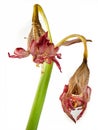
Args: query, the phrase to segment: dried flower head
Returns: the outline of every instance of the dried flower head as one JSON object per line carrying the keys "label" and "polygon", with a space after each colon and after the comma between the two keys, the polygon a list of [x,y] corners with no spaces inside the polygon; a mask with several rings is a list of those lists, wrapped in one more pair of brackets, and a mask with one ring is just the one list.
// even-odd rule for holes
{"label": "dried flower head", "polygon": [[33,57],[33,61],[37,64],[38,67],[39,64],[43,64],[45,62],[49,64],[52,64],[50,63],[55,62],[61,72],[61,67],[59,63],[56,58],[56,57],[60,59],[61,59],[61,54],[57,54],[57,53],[59,49],[59,47],[55,47],[53,43],[52,44],[48,38],[48,32],[45,32],[40,23],[39,19],[37,6],[34,6],[34,10],[32,20],[32,27],[30,32],[28,36],[27,46],[27,50],[24,50],[26,49],[20,47],[15,49],[14,54],[15,55],[10,55],[10,53],[8,53],[8,56],[11,58],[24,58],[30,55],[30,53]]}
{"label": "dried flower head", "polygon": [[[88,87],[89,73],[89,69],[87,65],[87,62],[84,60],[82,64],[80,66],[76,71],[72,77],[70,78],[69,83],[68,85],[65,85],[63,92],[60,97],[61,102],[64,112],[75,122],[82,116],[87,106],[87,104],[90,98],[91,93],[91,89],[92,88]],[[73,113],[71,112],[76,110],[81,110],[81,111],[77,116],[75,120],[75,115],[71,114]]]}
{"label": "dried flower head", "polygon": [[57,54],[57,53],[59,49],[58,47],[55,48],[53,43],[49,43],[51,42],[49,41],[47,36],[48,34],[47,32],[37,40],[32,40],[28,45],[28,50],[26,50],[22,48],[16,48],[14,52],[14,55],[10,55],[10,53],[8,53],[9,57],[14,58],[23,58],[29,56],[30,53],[33,57],[33,60],[37,65],[42,64],[45,62],[49,64],[52,64],[50,63],[55,62],[61,72],[61,68],[59,63],[55,57],[59,58],[60,60],[61,58],[61,54]]}

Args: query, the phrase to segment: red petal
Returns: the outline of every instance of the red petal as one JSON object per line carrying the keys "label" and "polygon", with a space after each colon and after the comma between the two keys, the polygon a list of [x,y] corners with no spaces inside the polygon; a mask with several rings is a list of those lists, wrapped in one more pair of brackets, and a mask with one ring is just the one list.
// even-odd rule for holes
{"label": "red petal", "polygon": [[74,121],[75,124],[76,122],[76,121],[72,115],[70,110],[69,110],[67,106],[65,107],[64,108],[62,103],[62,105],[63,109],[66,114],[67,114],[70,119]]}
{"label": "red petal", "polygon": [[81,113],[77,116],[77,120],[81,119],[79,118],[82,117],[83,114],[86,109],[87,105],[87,104],[86,102],[83,106]]}
{"label": "red petal", "polygon": [[55,56],[52,60],[55,62],[60,71],[61,72],[62,72],[61,69],[61,67],[59,63],[56,59]]}
{"label": "red petal", "polygon": [[76,121],[72,115],[70,114],[72,113],[66,112],[65,112],[68,116],[70,119],[74,121],[75,124],[76,122]]}
{"label": "red petal", "polygon": [[11,58],[23,58],[28,56],[29,54],[30,53],[22,48],[16,48],[14,52],[14,55],[10,55],[9,51],[8,54],[8,56]]}

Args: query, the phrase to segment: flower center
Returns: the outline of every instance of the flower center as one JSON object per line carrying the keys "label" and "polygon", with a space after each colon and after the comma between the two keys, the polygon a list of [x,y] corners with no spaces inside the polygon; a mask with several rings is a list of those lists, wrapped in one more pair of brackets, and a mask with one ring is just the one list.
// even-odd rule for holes
{"label": "flower center", "polygon": [[76,95],[80,95],[81,91],[79,87],[78,88],[77,83],[72,91],[72,94]]}

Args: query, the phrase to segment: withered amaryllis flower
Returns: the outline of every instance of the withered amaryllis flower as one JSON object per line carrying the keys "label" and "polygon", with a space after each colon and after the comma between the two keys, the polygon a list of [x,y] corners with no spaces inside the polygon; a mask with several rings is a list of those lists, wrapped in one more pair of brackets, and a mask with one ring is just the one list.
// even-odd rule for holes
{"label": "withered amaryllis flower", "polygon": [[60,59],[61,59],[61,54],[57,54],[57,51],[60,49],[57,47],[55,48],[53,43],[50,43],[49,39],[48,41],[48,32],[45,33],[45,34],[38,38],[40,39],[36,40],[32,40],[30,44],[29,42],[29,45],[28,50],[26,50],[22,48],[16,48],[14,52],[14,55],[10,55],[10,53],[8,53],[9,57],[14,58],[22,58],[27,57],[30,53],[33,57],[33,60],[37,65],[42,64],[45,62],[49,64],[52,64],[50,63],[55,62],[58,67],[60,70],[61,72],[61,68],[59,63],[56,58],[56,57]]}
{"label": "withered amaryllis flower", "polygon": [[8,53],[8,56],[12,58],[23,58],[29,56],[31,54],[33,56],[33,60],[37,65],[42,64],[45,62],[49,64],[52,64],[50,63],[55,62],[61,72],[61,68],[59,63],[56,58],[56,57],[60,59],[61,59],[61,54],[57,54],[57,53],[59,49],[59,47],[54,47],[54,44],[50,42],[50,40],[48,38],[48,32],[45,32],[41,25],[41,24],[39,20],[38,10],[42,10],[40,6],[39,5],[35,5],[37,6],[34,6],[34,8],[32,20],[32,27],[30,32],[28,36],[27,46],[27,50],[24,49],[20,47],[21,48],[16,48],[14,52],[14,55],[10,55],[10,53]]}
{"label": "withered amaryllis flower", "polygon": [[43,64],[45,62],[49,64],[52,64],[50,63],[55,62],[61,72],[61,68],[59,63],[56,58],[56,57],[60,59],[61,59],[61,54],[57,54],[57,51],[60,49],[57,47],[55,48],[53,43],[49,43],[51,42],[49,41],[47,35],[48,37],[48,32],[47,32],[37,40],[32,40],[31,43],[30,43],[28,48],[30,49],[26,50],[22,48],[16,48],[14,52],[14,55],[10,55],[10,53],[8,53],[9,57],[14,58],[23,58],[29,56],[30,53],[33,57],[33,61],[38,65],[39,64]]}
{"label": "withered amaryllis flower", "polygon": [[[80,66],[76,71],[72,77],[70,78],[69,83],[69,84],[64,86],[64,88],[63,92],[60,97],[61,103],[64,111],[76,124],[76,122],[83,114],[87,106],[87,104],[90,98],[91,92],[91,88],[89,87],[88,86],[89,73],[89,69],[87,65],[87,61],[84,60],[82,64]],[[73,111],[79,111],[79,113],[76,117],[75,119],[75,115],[71,113],[73,113]]]}

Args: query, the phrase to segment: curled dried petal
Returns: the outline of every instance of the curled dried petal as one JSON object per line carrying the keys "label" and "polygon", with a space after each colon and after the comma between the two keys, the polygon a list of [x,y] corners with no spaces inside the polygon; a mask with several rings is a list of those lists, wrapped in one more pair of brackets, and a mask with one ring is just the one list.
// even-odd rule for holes
{"label": "curled dried petal", "polygon": [[29,54],[30,53],[22,48],[16,48],[14,52],[14,55],[10,55],[10,53],[8,53],[8,56],[12,58],[23,58],[28,56]]}

